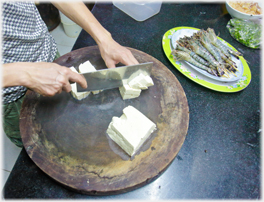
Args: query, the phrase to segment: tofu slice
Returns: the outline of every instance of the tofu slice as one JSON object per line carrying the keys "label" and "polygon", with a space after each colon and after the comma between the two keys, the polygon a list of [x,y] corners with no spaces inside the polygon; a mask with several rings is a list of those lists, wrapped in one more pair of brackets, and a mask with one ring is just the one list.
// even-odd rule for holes
{"label": "tofu slice", "polygon": [[120,93],[123,99],[123,100],[135,98],[140,96],[141,90],[142,89],[131,88],[128,84],[124,84],[123,86],[119,88]]}
{"label": "tofu slice", "polygon": [[[71,89],[72,87],[71,93],[73,96],[75,98],[79,100],[81,100],[87,97],[90,93],[89,91],[85,92],[77,92],[77,85],[78,84],[75,83],[71,84]],[[76,69],[74,67],[70,67],[71,70],[77,73],[78,73]]]}
{"label": "tofu slice", "polygon": [[97,71],[93,65],[91,64],[89,60],[79,65],[79,72],[81,73],[85,73],[90,72]]}
{"label": "tofu slice", "polygon": [[123,81],[124,85],[123,86],[119,88],[120,93],[123,99],[122,100],[135,98],[140,96],[141,90],[145,90],[148,89],[149,86],[153,86],[155,84],[149,75],[145,75],[144,72],[140,71],[140,70],[131,75],[132,76],[128,79]]}
{"label": "tofu slice", "polygon": [[146,83],[145,84],[147,87],[154,86],[154,83],[152,79],[149,75],[146,75],[145,77],[145,81]]}
{"label": "tofu slice", "polygon": [[146,140],[151,134],[152,132],[156,130],[156,124],[154,123],[143,114],[135,108],[131,106],[127,107],[123,109],[123,114],[120,118],[116,117],[113,117],[108,127],[107,132],[110,138],[118,144],[128,155],[133,156],[143,144]]}
{"label": "tofu slice", "polygon": [[128,81],[129,86],[132,88],[144,89],[143,90],[148,89],[148,87],[154,85],[154,84],[150,76],[146,76],[142,73],[140,73],[140,74],[133,78],[129,78]]}

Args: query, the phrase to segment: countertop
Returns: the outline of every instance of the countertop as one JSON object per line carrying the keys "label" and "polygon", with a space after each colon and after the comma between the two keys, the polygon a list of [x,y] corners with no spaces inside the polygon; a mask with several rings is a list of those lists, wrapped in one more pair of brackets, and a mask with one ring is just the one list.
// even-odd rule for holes
{"label": "countertop", "polygon": [[[143,22],[137,22],[110,3],[97,3],[92,12],[99,21],[112,35],[115,40],[122,45],[142,51],[154,57],[164,64],[176,77],[181,84],[187,96],[190,113],[189,129],[186,139],[179,153],[165,172],[153,182],[135,190],[123,194],[107,196],[90,196],[77,193],[63,187],[40,170],[29,157],[23,148],[6,183],[3,192],[4,198],[8,199],[15,198],[75,199],[145,199],[149,200],[156,199],[260,199],[260,113],[260,58],[261,52],[244,46],[231,37],[226,27],[227,22],[232,18],[225,10],[225,5],[220,3],[209,4],[205,3],[187,3],[183,4],[170,2],[171,3],[163,3],[159,13]],[[186,26],[202,29],[213,28],[217,34],[242,53],[249,65],[253,77],[248,87],[238,93],[223,93],[208,89],[192,81],[179,72],[169,61],[163,51],[161,41],[165,32],[177,26]],[[82,30],[72,50],[88,46],[96,45],[94,41],[86,32]]]}

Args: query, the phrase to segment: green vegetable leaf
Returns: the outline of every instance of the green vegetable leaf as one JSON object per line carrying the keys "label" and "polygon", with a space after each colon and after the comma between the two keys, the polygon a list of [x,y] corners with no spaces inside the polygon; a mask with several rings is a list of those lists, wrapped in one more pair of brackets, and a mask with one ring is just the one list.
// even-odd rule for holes
{"label": "green vegetable leaf", "polygon": [[231,35],[231,36],[244,45],[251,48],[258,49],[260,48],[261,40],[261,28],[262,30],[261,24],[255,23],[251,21],[245,20],[241,20],[236,18],[232,18],[227,24],[227,28],[229,31]]}

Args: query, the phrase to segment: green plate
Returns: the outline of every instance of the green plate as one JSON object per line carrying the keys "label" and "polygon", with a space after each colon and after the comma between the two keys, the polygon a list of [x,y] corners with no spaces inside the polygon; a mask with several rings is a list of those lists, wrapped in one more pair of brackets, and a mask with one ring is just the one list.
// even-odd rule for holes
{"label": "green plate", "polygon": [[[245,59],[241,56],[239,58],[243,66],[243,73],[240,78],[236,81],[232,82],[224,82],[212,79],[200,73],[194,69],[189,65],[183,61],[176,61],[174,60],[172,55],[171,54],[172,49],[171,46],[171,38],[176,31],[184,29],[191,29],[198,30],[200,29],[189,27],[176,27],[167,31],[164,35],[162,39],[162,46],[165,53],[165,54],[169,60],[175,67],[177,69],[184,75],[188,78],[197,83],[205,87],[216,91],[229,93],[241,91],[242,90],[248,86],[251,80],[251,73],[248,65]],[[218,37],[218,38],[228,46],[235,50],[237,50],[233,47],[228,43],[222,39]]]}

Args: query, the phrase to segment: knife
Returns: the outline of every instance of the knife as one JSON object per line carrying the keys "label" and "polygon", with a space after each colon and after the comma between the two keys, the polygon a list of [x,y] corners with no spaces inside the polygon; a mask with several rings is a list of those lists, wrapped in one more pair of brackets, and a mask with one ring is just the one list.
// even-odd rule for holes
{"label": "knife", "polygon": [[85,78],[87,82],[87,86],[88,86],[86,89],[82,88],[77,82],[77,92],[94,91],[99,90],[103,90],[117,88],[123,86],[126,81],[130,76],[138,71],[144,74],[145,75],[151,75],[152,65],[153,67],[153,62],[146,62],[148,63],[143,63],[135,65],[125,66],[108,69],[99,70],[92,72],[85,73],[81,73]]}

